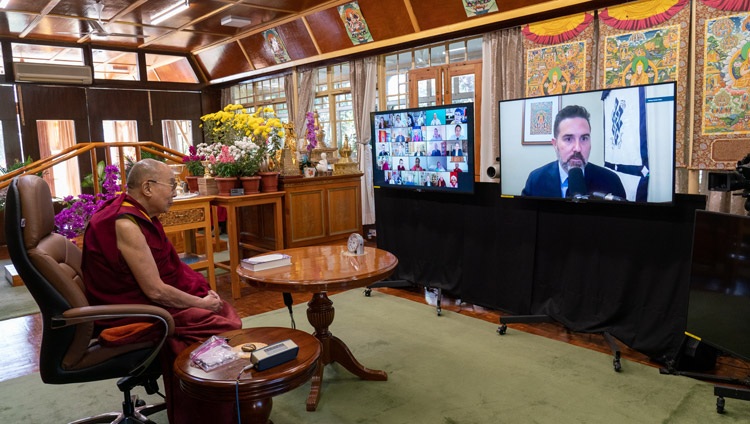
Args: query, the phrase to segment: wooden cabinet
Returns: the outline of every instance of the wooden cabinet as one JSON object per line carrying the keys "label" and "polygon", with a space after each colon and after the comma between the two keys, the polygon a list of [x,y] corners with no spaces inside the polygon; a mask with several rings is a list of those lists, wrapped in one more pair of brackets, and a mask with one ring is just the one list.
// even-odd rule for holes
{"label": "wooden cabinet", "polygon": [[281,178],[279,189],[285,191],[284,202],[284,240],[286,248],[299,247],[347,238],[353,232],[361,232],[361,174],[328,176],[309,178]]}

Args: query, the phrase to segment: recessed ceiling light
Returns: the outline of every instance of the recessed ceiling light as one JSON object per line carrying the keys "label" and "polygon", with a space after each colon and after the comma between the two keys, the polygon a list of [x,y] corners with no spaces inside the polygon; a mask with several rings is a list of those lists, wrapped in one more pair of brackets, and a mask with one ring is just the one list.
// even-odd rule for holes
{"label": "recessed ceiling light", "polygon": [[221,19],[221,25],[226,26],[240,28],[244,27],[248,25],[252,22],[249,18],[245,18],[233,16],[229,15],[231,16],[226,16]]}
{"label": "recessed ceiling light", "polygon": [[161,11],[155,14],[151,18],[151,24],[154,25],[158,24],[169,18],[170,18],[183,11],[189,8],[189,0],[180,0],[179,2],[175,3]]}

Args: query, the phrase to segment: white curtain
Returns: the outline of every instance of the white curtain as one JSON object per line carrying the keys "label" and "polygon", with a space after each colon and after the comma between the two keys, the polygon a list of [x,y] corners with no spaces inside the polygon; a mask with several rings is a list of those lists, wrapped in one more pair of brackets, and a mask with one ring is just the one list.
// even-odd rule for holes
{"label": "white curtain", "polygon": [[487,176],[485,170],[496,163],[499,153],[498,114],[498,104],[499,100],[518,98],[522,96],[523,90],[523,56],[518,53],[523,52],[522,37],[519,27],[483,34],[483,54],[482,73],[483,77],[481,90],[482,94],[482,106],[481,115],[483,123],[480,130],[481,138],[480,165],[480,182],[498,182]]}
{"label": "white curtain", "polygon": [[[37,120],[38,141],[40,152],[40,157],[45,158],[58,154],[76,145],[74,120]],[[54,197],[76,196],[81,194],[78,158],[74,158],[54,166],[44,173],[43,177],[50,187],[51,193]]]}
{"label": "white curtain", "polygon": [[375,110],[377,71],[377,57],[368,57],[352,61],[350,68],[350,75],[355,123],[354,121],[357,137],[357,153],[359,161],[359,168],[364,174],[361,181],[362,209],[362,225],[370,225],[375,223],[375,209],[372,170],[372,154],[370,113]]}
{"label": "white curtain", "polygon": [[[294,127],[299,138],[298,143],[298,150],[302,149],[304,146],[300,140],[304,140],[306,133],[306,113],[313,110],[315,95],[315,86],[317,73],[311,68],[299,71],[298,104],[293,116],[289,115],[293,120]],[[287,89],[292,89],[292,86]]]}

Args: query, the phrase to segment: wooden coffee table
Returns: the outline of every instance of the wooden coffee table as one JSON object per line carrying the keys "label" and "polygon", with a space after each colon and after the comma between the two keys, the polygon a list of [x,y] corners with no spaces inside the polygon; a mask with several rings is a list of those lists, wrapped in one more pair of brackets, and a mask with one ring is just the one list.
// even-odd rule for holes
{"label": "wooden coffee table", "polygon": [[182,390],[195,398],[218,402],[235,402],[238,390],[242,424],[268,423],[272,407],[272,397],[289,391],[307,382],[314,374],[318,366],[322,349],[319,340],[303,331],[278,327],[259,327],[230,331],[220,335],[228,339],[229,345],[234,346],[255,342],[270,344],[290,339],[300,348],[296,359],[263,371],[252,370],[241,375],[237,386],[237,377],[243,367],[251,363],[249,359],[239,359],[208,372],[191,364],[190,353],[201,345],[196,343],[179,354],[174,363],[174,372],[179,379]]}
{"label": "wooden coffee table", "polygon": [[388,277],[398,264],[397,258],[389,252],[366,246],[364,255],[350,256],[343,245],[332,245],[328,246],[312,246],[280,250],[274,253],[283,253],[291,256],[292,265],[256,272],[250,271],[239,266],[236,271],[240,278],[255,287],[274,291],[291,293],[295,292],[312,293],[312,298],[308,303],[307,315],[310,323],[315,329],[314,335],[322,342],[321,366],[317,370],[312,380],[311,392],[307,401],[307,411],[315,411],[319,400],[324,366],[334,362],[339,363],[352,373],[365,380],[387,380],[387,374],[383,371],[368,369],[358,362],[344,342],[330,333],[329,328],[334,318],[333,302],[326,296],[329,291],[363,287]]}

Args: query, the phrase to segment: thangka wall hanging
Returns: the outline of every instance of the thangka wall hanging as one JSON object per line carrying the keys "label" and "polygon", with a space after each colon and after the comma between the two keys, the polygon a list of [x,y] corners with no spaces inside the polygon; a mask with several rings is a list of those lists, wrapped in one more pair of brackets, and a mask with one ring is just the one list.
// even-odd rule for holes
{"label": "thangka wall hanging", "polygon": [[592,26],[593,16],[590,12],[523,26],[526,76],[526,97],[551,95],[584,91],[591,87],[593,78],[592,67],[592,59],[593,48],[592,44],[593,30]]}
{"label": "thangka wall hanging", "polygon": [[696,74],[695,89],[693,151],[691,167],[701,169],[734,169],[738,161],[750,152],[750,12],[750,1],[709,0],[696,2],[697,23],[696,30]]}
{"label": "thangka wall hanging", "polygon": [[599,64],[598,77],[600,88],[609,88],[642,85],[663,82],[677,81],[676,103],[677,107],[676,127],[675,166],[685,168],[687,160],[687,129],[688,119],[686,107],[688,49],[690,14],[687,0],[643,0],[600,10],[598,15],[600,20],[598,47]]}
{"label": "thangka wall hanging", "polygon": [[343,5],[338,6],[338,11],[353,45],[361,44],[373,41],[373,39],[363,15],[359,7],[358,2],[354,1]]}
{"label": "thangka wall hanging", "polygon": [[471,17],[480,15],[484,15],[490,13],[499,11],[495,0],[462,0],[467,17]]}
{"label": "thangka wall hanging", "polygon": [[291,60],[290,56],[289,56],[284,43],[282,39],[279,35],[276,29],[270,29],[263,32],[263,36],[267,47],[271,51],[275,61],[279,64],[287,62]]}

